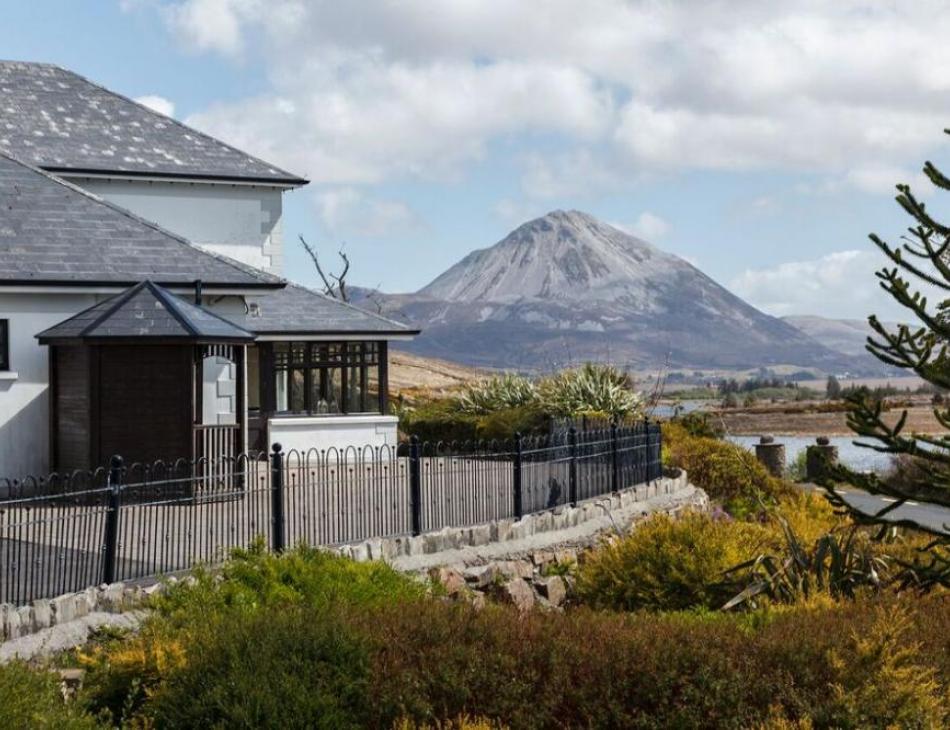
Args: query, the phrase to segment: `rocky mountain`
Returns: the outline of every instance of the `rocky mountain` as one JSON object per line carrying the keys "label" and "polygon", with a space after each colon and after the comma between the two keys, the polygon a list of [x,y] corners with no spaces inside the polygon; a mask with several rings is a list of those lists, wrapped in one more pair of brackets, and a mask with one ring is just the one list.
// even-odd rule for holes
{"label": "rocky mountain", "polygon": [[522,225],[492,247],[474,251],[415,294],[379,296],[384,312],[419,324],[425,333],[405,348],[414,352],[486,367],[543,369],[585,360],[607,360],[636,367],[664,365],[705,368],[740,368],[787,364],[835,369],[841,367],[842,357],[786,323],[763,313],[735,296],[688,262],[580,211],[556,211]]}

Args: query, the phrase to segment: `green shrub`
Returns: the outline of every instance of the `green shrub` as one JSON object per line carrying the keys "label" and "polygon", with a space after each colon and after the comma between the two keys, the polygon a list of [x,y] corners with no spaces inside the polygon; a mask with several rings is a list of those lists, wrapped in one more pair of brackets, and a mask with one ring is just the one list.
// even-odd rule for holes
{"label": "green shrub", "polygon": [[52,672],[45,669],[32,669],[22,662],[14,661],[0,666],[0,728],[20,728],[81,729],[97,727],[97,723],[77,703],[64,701],[58,677]]}
{"label": "green shrub", "polygon": [[173,670],[144,707],[144,714],[161,727],[204,727],[359,728],[366,727],[369,656],[365,643],[333,613],[286,606],[279,611],[232,615],[216,624],[213,630],[193,636],[185,664]]}
{"label": "green shrub", "polygon": [[453,399],[438,399],[426,402],[405,413],[400,421],[400,429],[404,434],[417,436],[421,441],[430,443],[471,441],[477,439],[479,416],[461,411]]}
{"label": "green shrub", "polygon": [[546,432],[551,420],[535,406],[520,406],[477,415],[460,410],[453,400],[442,400],[428,403],[418,408],[402,420],[400,428],[406,435],[415,435],[422,441],[430,444],[512,439],[517,432],[526,435]]}
{"label": "green shrub", "polygon": [[710,498],[721,503],[735,516],[744,516],[776,503],[779,498],[796,493],[791,484],[772,476],[750,451],[730,442],[690,435],[685,429],[672,421],[663,425],[663,440],[664,464],[686,470],[692,483],[706,491]]}
{"label": "green shrub", "polygon": [[534,434],[546,433],[550,427],[550,418],[536,407],[519,407],[494,412],[479,417],[476,429],[477,439],[482,440],[491,440],[500,441],[511,440],[519,433],[526,436]]}
{"label": "green shrub", "polygon": [[722,437],[724,433],[723,427],[718,423],[712,420],[709,414],[698,411],[694,411],[679,416],[672,420],[672,423],[681,428],[690,436],[718,439]]}
{"label": "green shrub", "polygon": [[[578,608],[561,614],[537,611],[521,614],[507,606],[490,605],[481,610],[428,598],[319,609],[298,605],[248,612],[213,612],[204,632],[178,634],[187,641],[185,660],[166,663],[162,681],[152,686],[131,721],[163,727],[394,727],[434,726],[469,715],[483,718],[483,725],[519,728],[568,727],[681,728],[758,727],[886,727],[945,727],[950,665],[950,596],[933,595],[922,598],[894,597],[847,603],[812,602],[739,616],[721,613],[617,613]],[[88,682],[101,682],[101,675],[89,674]]]}
{"label": "green shrub", "polygon": [[408,600],[425,594],[425,586],[381,562],[356,562],[317,548],[300,546],[281,555],[268,553],[262,541],[258,541],[249,550],[234,550],[230,558],[217,572],[198,568],[192,574],[192,580],[178,583],[170,590],[154,599],[153,606],[162,618],[168,621],[188,623],[217,611],[250,611],[269,606],[304,605],[312,607],[332,606],[371,605]]}
{"label": "green shrub", "polygon": [[106,643],[79,654],[78,661],[87,671],[89,678],[84,701],[94,713],[104,713],[116,721],[138,712],[149,696],[159,690],[176,671],[192,666],[204,636],[220,634],[225,626],[235,625],[246,629],[257,615],[275,616],[286,612],[338,610],[406,603],[426,594],[426,586],[380,562],[356,562],[321,550],[302,546],[281,555],[268,554],[260,540],[250,550],[236,550],[220,570],[212,571],[200,568],[193,571],[191,580],[178,583],[152,600],[154,613],[137,637]]}
{"label": "green shrub", "polygon": [[772,542],[772,535],[767,527],[757,524],[714,519],[703,513],[690,513],[676,519],[660,513],[637,525],[629,535],[605,544],[588,553],[577,574],[578,599],[593,607],[627,611],[642,609],[677,610],[698,607],[717,610],[745,586],[746,575],[726,574],[733,567],[752,558]]}
{"label": "green shrub", "polygon": [[553,417],[576,417],[589,414],[614,418],[634,418],[642,413],[642,401],[639,394],[633,388],[633,381],[627,373],[608,365],[588,363],[579,368],[564,370],[542,380],[539,386],[539,393],[542,410]]}
{"label": "green shrub", "polygon": [[[375,653],[368,704],[373,708],[372,726],[387,727],[395,716],[430,723],[461,714],[475,714],[515,728],[569,727],[680,728],[753,727],[780,716],[792,723],[813,721],[816,727],[881,727],[897,717],[907,722],[904,727],[942,727],[946,719],[947,655],[950,644],[947,603],[892,601],[804,607],[780,611],[755,626],[727,615],[622,615],[578,609],[558,616],[537,612],[521,617],[516,612],[492,606],[478,613],[466,607],[427,603],[410,612],[385,608],[362,619],[377,637],[391,637],[385,650]],[[903,607],[908,611],[908,630],[895,634],[890,645],[875,639],[867,648],[860,637],[873,637],[882,613]],[[908,680],[923,680],[922,692],[900,687],[886,661],[867,661],[877,649],[879,659],[883,650],[917,649],[917,658],[902,657],[898,663]],[[842,697],[853,691],[871,693],[877,687],[885,694],[867,707],[863,718],[844,705]]]}

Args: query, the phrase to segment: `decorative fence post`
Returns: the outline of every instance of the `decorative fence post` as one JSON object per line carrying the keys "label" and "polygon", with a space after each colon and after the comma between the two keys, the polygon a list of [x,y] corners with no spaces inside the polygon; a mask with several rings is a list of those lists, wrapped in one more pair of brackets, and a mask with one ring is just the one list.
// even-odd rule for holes
{"label": "decorative fence post", "polygon": [[420,443],[418,437],[414,435],[410,437],[409,469],[411,521],[411,530],[413,537],[422,534],[422,508],[421,485],[421,466]]}
{"label": "decorative fence post", "polygon": [[281,553],[284,549],[285,545],[284,482],[284,458],[281,443],[274,443],[272,447],[271,464],[271,492],[272,514],[272,548],[275,553]]}
{"label": "decorative fence post", "polygon": [[513,485],[514,507],[514,515],[516,519],[521,519],[523,515],[522,471],[523,447],[523,440],[521,432],[515,434],[515,444],[513,466]]}
{"label": "decorative fence post", "polygon": [[108,484],[109,482],[108,506],[106,514],[104,542],[105,549],[104,554],[103,582],[108,584],[115,583],[118,552],[119,514],[121,500],[120,496],[123,466],[123,460],[121,456],[116,455],[112,457]]}
{"label": "decorative fence post", "polygon": [[616,493],[620,491],[620,475],[619,452],[619,428],[616,420],[611,421],[611,461],[612,465],[611,478],[611,490]]}
{"label": "decorative fence post", "polygon": [[649,417],[645,415],[643,424],[645,443],[644,453],[645,457],[642,466],[641,478],[637,481],[647,483],[653,480],[653,447],[651,441],[651,427]]}
{"label": "decorative fence post", "polygon": [[570,456],[569,467],[569,501],[572,506],[576,506],[577,500],[578,477],[577,472],[577,432],[576,428],[572,426],[568,432],[569,452]]}

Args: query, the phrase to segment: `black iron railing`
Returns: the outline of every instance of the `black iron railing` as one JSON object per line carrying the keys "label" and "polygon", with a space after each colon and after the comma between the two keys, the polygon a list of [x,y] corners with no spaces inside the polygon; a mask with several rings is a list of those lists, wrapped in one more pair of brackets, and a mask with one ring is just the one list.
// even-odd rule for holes
{"label": "black iron railing", "polygon": [[486,443],[422,443],[415,439],[398,447],[374,447],[284,452],[277,444],[270,454],[246,454],[224,460],[126,465],[116,456],[109,468],[14,482],[0,480],[0,603],[23,603],[108,582],[134,580],[222,560],[233,548],[246,547],[260,537],[276,552],[297,544],[340,545],[377,537],[415,535],[449,526],[462,527],[559,507],[658,479],[661,474],[661,437],[659,424],[645,422],[584,431],[572,429],[545,436]]}

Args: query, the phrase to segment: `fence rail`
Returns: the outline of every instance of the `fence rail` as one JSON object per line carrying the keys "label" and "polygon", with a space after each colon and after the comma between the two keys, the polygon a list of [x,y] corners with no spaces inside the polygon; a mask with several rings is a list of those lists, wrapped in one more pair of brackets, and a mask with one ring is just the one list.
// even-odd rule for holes
{"label": "fence rail", "polygon": [[187,569],[200,562],[213,562],[261,537],[275,552],[296,544],[337,545],[378,537],[419,534],[449,526],[461,527],[562,506],[654,480],[661,475],[659,424],[645,422],[580,431],[571,429],[542,437],[517,437],[512,441],[471,444],[410,442],[397,447],[374,447],[284,452],[276,443],[271,453],[242,454],[234,458],[127,465],[115,456],[109,468],[16,481],[0,480],[0,603],[23,603],[89,587],[102,582],[127,581]]}

